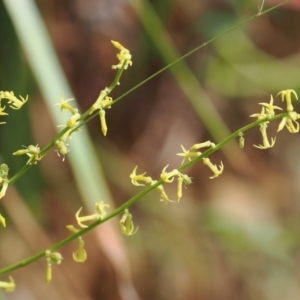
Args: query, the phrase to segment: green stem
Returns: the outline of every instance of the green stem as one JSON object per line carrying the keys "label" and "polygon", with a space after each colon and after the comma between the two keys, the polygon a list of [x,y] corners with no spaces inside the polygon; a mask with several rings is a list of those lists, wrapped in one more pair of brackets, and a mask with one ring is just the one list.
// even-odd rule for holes
{"label": "green stem", "polygon": [[210,44],[221,37],[243,25],[263,15],[268,13],[273,10],[285,4],[291,0],[285,0],[285,1],[262,12],[259,12],[255,15],[233,26],[204,43],[195,48],[174,61],[166,66],[147,78],[130,89],[114,100],[113,104],[119,101],[126,96],[131,93],[136,89],[152,79],[161,73],[165,71],[180,61],[181,61],[197,51]]}
{"label": "green stem", "polygon": [[[89,225],[87,228],[82,229],[66,238],[53,245],[46,249],[32,256],[17,263],[4,268],[0,270],[0,275],[2,275],[17,269],[24,267],[33,262],[44,256],[47,250],[54,251],[88,232],[99,225],[105,222],[121,213],[144,196],[151,191],[164,183],[163,179],[156,182],[156,183],[145,188],[109,214],[104,218],[100,220],[97,220]],[[215,152],[231,141],[239,136],[239,134],[244,132],[267,121],[271,122],[275,120],[280,119],[289,115],[289,113],[282,113],[271,118],[267,118],[253,122],[239,129],[233,133],[228,137],[214,147],[207,150],[197,157],[193,159],[189,162],[178,168],[178,171],[182,172],[189,167],[194,164],[211,154]]]}
{"label": "green stem", "polygon": [[[122,66],[118,71],[113,81],[108,88],[109,91],[108,96],[111,92],[119,83],[120,78],[124,70],[126,63],[126,61],[125,60]],[[85,112],[81,115],[81,118],[82,122],[75,130],[82,126],[86,123],[87,123],[86,118],[88,115],[89,117],[90,112],[92,108],[92,107]],[[94,117],[99,114],[97,113],[96,113],[91,117]],[[90,120],[90,118],[87,119]],[[103,109],[105,109],[104,107]]]}

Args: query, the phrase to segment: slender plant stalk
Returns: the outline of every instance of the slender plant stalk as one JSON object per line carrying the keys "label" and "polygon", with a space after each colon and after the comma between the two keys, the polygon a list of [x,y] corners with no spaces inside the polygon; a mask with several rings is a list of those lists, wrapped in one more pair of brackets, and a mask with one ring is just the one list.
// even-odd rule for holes
{"label": "slender plant stalk", "polygon": [[285,4],[291,0],[285,0],[285,1],[281,3],[255,15],[233,26],[209,40],[197,47],[187,53],[183,55],[179,58],[175,60],[155,73],[139,83],[130,89],[114,100],[114,104],[115,103],[119,101],[126,96],[131,93],[136,89],[152,79],[161,73],[172,67],[174,65],[180,61],[186,58],[204,47],[210,44],[221,37],[234,30],[238,28],[255,19],[256,18],[268,13],[273,10]]}
{"label": "slender plant stalk", "polygon": [[[17,263],[1,269],[0,274],[1,275],[26,266],[44,256],[48,250],[53,251],[76,239],[97,226],[105,222],[119,214],[124,212],[125,209],[129,207],[148,193],[165,182],[163,180],[159,180],[154,184],[147,187],[120,206],[107,216],[92,223],[87,227],[75,233],[44,250],[32,256]],[[241,22],[218,35],[169,64],[165,67],[130,89],[115,100],[110,106],[116,103],[142,85],[180,61],[214,41],[229,32],[249,22],[254,19],[275,9],[290,1],[287,0],[269,9],[259,13]],[[241,128],[219,143],[214,147],[207,150],[200,155],[178,168],[180,172],[186,169],[197,162],[218,150],[231,141],[238,137],[240,133],[244,132],[267,121],[273,121],[288,116],[288,113],[282,113],[271,118],[267,118],[253,122]],[[55,144],[55,142],[70,128],[65,128],[59,133],[53,139],[45,148],[40,151],[42,155],[46,154]],[[11,184],[17,180],[22,176],[30,169],[32,165],[26,165],[14,175],[10,179],[9,184]],[[99,114],[95,113],[89,116],[90,109],[83,113],[81,117],[82,122],[75,130]],[[112,90],[117,84],[124,68],[121,68],[118,72],[113,82],[108,89]]]}

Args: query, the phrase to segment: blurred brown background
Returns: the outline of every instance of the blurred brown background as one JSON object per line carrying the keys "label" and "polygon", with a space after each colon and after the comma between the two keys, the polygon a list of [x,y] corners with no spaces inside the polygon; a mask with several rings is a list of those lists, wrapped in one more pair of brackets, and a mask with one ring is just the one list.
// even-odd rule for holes
{"label": "blurred brown background", "polygon": [[[72,259],[72,253],[76,248],[76,241],[60,250],[64,258],[62,265],[53,267],[53,280],[49,285],[45,283],[45,259],[11,273],[17,283],[16,292],[2,295],[3,299],[151,299],[162,300],[203,299],[207,300],[300,299],[299,244],[300,231],[299,212],[300,147],[299,134],[291,134],[285,129],[277,135],[277,123],[268,126],[269,137],[277,137],[275,147],[264,151],[253,147],[262,142],[258,127],[245,134],[245,148],[240,150],[234,142],[209,158],[216,164],[223,160],[225,171],[220,177],[210,181],[211,171],[200,162],[186,171],[193,179],[193,184],[185,189],[180,203],[159,203],[159,194],[154,191],[136,203],[130,210],[139,229],[133,237],[123,237],[116,226],[101,231],[97,229],[84,236],[88,257],[85,264],[76,264]],[[108,136],[103,138],[97,117],[87,125],[115,204],[120,205],[142,189],[130,184],[129,174],[136,164],[139,172],[158,178],[163,167],[170,163],[170,170],[180,165],[180,145],[186,147],[208,140],[219,142],[230,133],[254,120],[248,116],[260,112],[259,102],[267,102],[282,89],[293,89],[300,94],[300,1],[292,0],[288,4],[260,17],[222,37],[187,58],[184,63],[164,72],[125,97],[107,111]],[[92,105],[101,90],[110,84],[116,72],[110,68],[116,61],[116,52],[109,40],[117,40],[132,52],[133,66],[123,73],[120,86],[114,90],[112,96],[116,98],[163,67],[179,53],[184,54],[241,21],[257,13],[257,1],[243,0],[180,0],[176,1],[74,0],[36,0],[36,4],[49,32],[55,51],[81,110],[84,111]],[[68,160],[64,164],[54,151],[50,151],[40,164],[33,168],[10,189],[6,197],[1,200],[1,212],[7,219],[7,228],[0,231],[0,268],[5,267],[46,248],[69,235],[64,226],[74,223],[74,214],[82,204]],[[11,176],[26,162],[25,158],[12,157],[11,153],[25,145],[38,144],[43,147],[54,137],[56,124],[52,121],[4,5],[1,2],[0,57],[0,90],[12,90],[18,95],[29,95],[30,101],[23,111],[11,111],[0,129],[0,161],[9,164]],[[164,185],[171,199],[176,198],[176,185]],[[264,10],[280,2],[265,0]],[[110,229],[118,237],[116,241],[110,237]],[[275,105],[285,107],[276,96]],[[162,21],[162,27],[157,27],[157,17]],[[57,103],[62,91],[57,89]],[[295,103],[295,110],[300,111],[299,103]]]}

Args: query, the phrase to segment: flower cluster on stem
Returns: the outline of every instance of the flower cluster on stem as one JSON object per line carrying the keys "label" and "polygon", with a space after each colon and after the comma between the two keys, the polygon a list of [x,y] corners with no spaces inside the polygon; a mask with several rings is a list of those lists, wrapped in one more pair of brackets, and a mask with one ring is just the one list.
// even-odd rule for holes
{"label": "flower cluster on stem", "polygon": [[[108,129],[106,121],[106,114],[105,110],[111,108],[111,104],[113,103],[113,98],[108,96],[116,85],[120,84],[118,80],[109,87],[105,87],[100,93],[98,98],[88,111],[90,115],[99,109],[99,114],[101,127],[101,131],[105,137]],[[119,64],[111,66],[114,69],[118,69],[117,79],[119,78],[122,72],[130,66],[132,65],[132,63],[130,51],[123,46],[119,42],[111,41],[114,47],[121,51],[117,55],[117,59],[119,60]]]}
{"label": "flower cluster on stem", "polygon": [[49,250],[47,250],[45,254],[46,258],[46,283],[50,283],[52,279],[52,263],[54,263],[58,265],[61,264],[62,260],[63,260],[62,255],[58,252],[52,252]]}
{"label": "flower cluster on stem", "polygon": [[[170,183],[174,180],[174,176],[178,178],[177,183],[177,201],[179,202],[182,196],[182,185],[185,184],[190,184],[192,183],[191,178],[175,169],[171,172],[166,172],[168,165],[162,170],[162,172],[160,176],[161,180],[165,182],[166,183]],[[144,182],[150,185],[153,185],[157,183],[157,181],[152,179],[150,176],[145,176],[146,173],[138,174],[136,173],[137,167],[138,166],[136,166],[130,175],[131,181],[133,185],[138,186],[142,186],[146,185],[140,182]],[[160,185],[156,187],[160,192],[160,200],[166,203],[169,202],[175,202],[172,200],[170,200],[165,191],[163,185]]]}
{"label": "flower cluster on stem", "polygon": [[61,112],[66,111],[71,113],[71,117],[66,121],[66,124],[57,126],[60,127],[68,128],[68,129],[60,138],[55,141],[55,145],[57,146],[56,152],[57,151],[58,156],[62,155],[64,160],[66,154],[70,151],[68,148],[67,140],[71,138],[72,134],[76,131],[76,127],[78,126],[81,119],[81,114],[77,111],[79,110],[68,103],[73,100],[75,100],[73,98],[67,99],[65,101],[63,93],[62,95],[61,93],[61,99],[60,103],[56,103],[55,106],[59,106],[61,111]]}
{"label": "flower cluster on stem", "polygon": [[87,225],[83,224],[83,222],[90,221],[94,221],[99,219],[103,219],[106,215],[106,208],[107,208],[111,205],[107,204],[106,204],[102,201],[101,201],[95,204],[95,213],[85,216],[80,216],[80,213],[82,209],[82,207],[78,210],[75,216],[78,224],[80,227],[84,228],[88,227]]}
{"label": "flower cluster on stem", "polygon": [[11,108],[17,110],[21,108],[28,100],[28,96],[25,97],[27,98],[23,98],[21,95],[19,100],[11,90],[11,92],[5,91],[0,91],[0,115],[7,115],[7,113],[3,113],[5,106],[3,107],[2,108],[1,103],[2,99],[5,99],[9,102],[7,102]]}
{"label": "flower cluster on stem", "polygon": [[21,149],[13,153],[13,155],[23,155],[25,154],[30,157],[29,158],[26,164],[26,165],[37,164],[37,162],[41,160],[43,157],[40,153],[41,151],[39,146],[38,145],[34,146],[35,145],[29,145],[27,148],[23,149]]}
{"label": "flower cluster on stem", "polygon": [[[206,141],[206,142],[195,144],[188,150],[187,150],[181,145],[182,151],[183,149],[183,153],[179,153],[176,155],[181,156],[184,158],[182,162],[182,165],[186,160],[188,161],[192,161],[190,160],[201,155],[203,153],[199,151],[196,151],[202,148],[209,147],[214,148],[215,144],[210,141]],[[219,166],[219,167],[211,162],[209,158],[208,159],[207,157],[202,159],[204,165],[206,165],[210,168],[214,175],[209,178],[213,179],[217,177],[223,173],[224,167],[222,160]]]}
{"label": "flower cluster on stem", "polygon": [[[258,120],[262,120],[266,119],[266,121],[260,124],[260,131],[262,135],[262,141],[263,139],[262,145],[254,145],[256,148],[263,149],[271,148],[275,145],[276,137],[269,139],[267,133],[267,128],[269,123],[268,119],[269,119],[275,116],[275,110],[283,110],[280,107],[273,105],[273,96],[271,95],[270,103],[258,103],[263,106],[260,113],[253,114],[249,117],[257,117]],[[276,95],[281,95],[282,101],[286,101],[286,106],[287,116],[283,117],[278,127],[277,132],[281,131],[285,126],[290,133],[295,133],[299,132],[299,124],[297,121],[300,117],[300,115],[294,111],[294,108],[292,104],[292,95],[294,95],[297,101],[298,99],[297,93],[293,89],[283,90]]]}
{"label": "flower cluster on stem", "polygon": [[298,98],[297,94],[294,90],[290,89],[282,91],[276,96],[281,95],[282,101],[286,100],[286,109],[288,113],[288,116],[284,117],[279,125],[277,132],[281,131],[284,127],[286,127],[290,133],[295,133],[299,132],[299,124],[297,121],[300,117],[300,115],[294,111],[294,109],[292,103],[292,95],[294,95],[296,100],[298,100]]}
{"label": "flower cluster on stem", "polygon": [[[131,174],[129,176],[131,180],[131,183],[136,186],[144,186],[146,185],[140,182],[142,182],[146,183],[150,185],[153,185],[157,183],[157,181],[152,179],[150,176],[145,176],[146,173],[138,174],[136,173],[138,165],[133,170]],[[160,185],[156,188],[160,191],[161,194],[160,195],[161,199],[160,200],[166,203],[169,202],[174,202],[174,201],[169,199],[162,185]]]}

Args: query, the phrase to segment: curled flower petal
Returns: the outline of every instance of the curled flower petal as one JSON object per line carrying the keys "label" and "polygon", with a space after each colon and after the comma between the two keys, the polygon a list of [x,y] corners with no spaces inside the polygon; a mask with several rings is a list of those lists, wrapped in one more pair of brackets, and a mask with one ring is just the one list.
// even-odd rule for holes
{"label": "curled flower petal", "polygon": [[124,213],[119,223],[120,224],[121,232],[126,235],[129,236],[130,236],[136,233],[138,229],[138,226],[136,229],[135,227],[132,220],[132,215],[130,214],[128,209],[126,209],[125,208]]}

